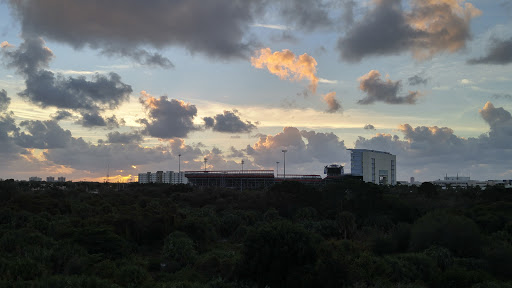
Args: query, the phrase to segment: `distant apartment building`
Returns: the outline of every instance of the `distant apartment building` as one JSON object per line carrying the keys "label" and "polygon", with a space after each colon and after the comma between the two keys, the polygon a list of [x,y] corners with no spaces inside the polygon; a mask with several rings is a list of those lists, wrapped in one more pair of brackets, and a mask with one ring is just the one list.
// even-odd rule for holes
{"label": "distant apartment building", "polygon": [[41,182],[42,180],[42,178],[41,177],[33,176],[34,177],[29,177],[29,181],[36,182]]}
{"label": "distant apartment building", "polygon": [[388,152],[364,149],[347,149],[352,152],[351,159],[351,175],[354,176],[362,177],[363,181],[383,185],[396,185],[396,156]]}
{"label": "distant apartment building", "polygon": [[58,177],[58,182],[66,182],[66,177]]}
{"label": "distant apartment building", "polygon": [[55,178],[51,176],[49,176],[46,178],[46,182],[55,182]]}
{"label": "distant apartment building", "polygon": [[178,184],[187,184],[188,180],[185,176],[185,172],[163,171],[158,171],[155,173],[150,172],[142,173],[138,173],[138,183],[142,184],[155,183]]}

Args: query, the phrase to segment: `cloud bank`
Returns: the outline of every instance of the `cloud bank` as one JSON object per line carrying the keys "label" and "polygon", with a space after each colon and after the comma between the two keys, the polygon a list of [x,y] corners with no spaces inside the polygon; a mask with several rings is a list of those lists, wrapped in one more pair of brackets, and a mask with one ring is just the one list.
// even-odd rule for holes
{"label": "cloud bank", "polygon": [[416,59],[425,59],[444,52],[455,52],[465,47],[467,41],[471,39],[470,24],[472,19],[480,15],[482,12],[466,1],[448,0],[409,0],[410,11],[405,11],[402,6],[402,0],[373,0],[374,6],[338,40],[337,47],[343,60],[351,62],[358,62],[367,56],[395,55],[409,50]]}

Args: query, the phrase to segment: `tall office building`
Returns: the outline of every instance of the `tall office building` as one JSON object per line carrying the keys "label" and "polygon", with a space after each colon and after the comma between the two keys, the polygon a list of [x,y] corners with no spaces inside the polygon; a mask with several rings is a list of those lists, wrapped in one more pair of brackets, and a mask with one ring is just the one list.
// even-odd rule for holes
{"label": "tall office building", "polygon": [[351,159],[351,175],[362,177],[364,182],[369,182],[384,185],[396,185],[396,156],[388,152],[379,151],[364,149],[347,149],[352,152]]}

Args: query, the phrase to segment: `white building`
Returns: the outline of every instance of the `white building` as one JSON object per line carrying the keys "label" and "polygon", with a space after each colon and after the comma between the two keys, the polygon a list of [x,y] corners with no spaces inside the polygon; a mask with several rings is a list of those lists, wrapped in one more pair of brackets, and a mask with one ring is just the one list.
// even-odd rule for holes
{"label": "white building", "polygon": [[58,182],[66,182],[66,177],[58,177]]}
{"label": "white building", "polygon": [[351,176],[358,176],[362,177],[364,182],[386,185],[396,185],[396,155],[386,152],[364,149],[347,149],[352,151],[351,160]]}
{"label": "white building", "polygon": [[163,176],[163,183],[176,184],[186,184],[188,183],[188,179],[185,176],[185,172],[181,171],[183,172],[166,171]]}
{"label": "white building", "polygon": [[145,173],[138,173],[138,181],[140,184],[155,183],[180,184],[187,184],[189,180],[185,177],[185,173],[183,172],[166,171],[166,172],[161,171],[157,171],[156,173],[149,172]]}
{"label": "white building", "polygon": [[49,176],[46,178],[46,182],[55,182],[55,178],[51,176]]}
{"label": "white building", "polygon": [[146,172],[148,173],[139,173],[138,176],[138,183],[143,184],[147,184],[152,182],[150,182],[151,172]]}

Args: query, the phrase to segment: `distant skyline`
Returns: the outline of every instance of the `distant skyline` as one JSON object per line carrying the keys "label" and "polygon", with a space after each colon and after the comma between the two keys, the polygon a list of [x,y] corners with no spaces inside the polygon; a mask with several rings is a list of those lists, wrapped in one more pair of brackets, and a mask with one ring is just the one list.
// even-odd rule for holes
{"label": "distant skyline", "polygon": [[204,169],[204,157],[209,170],[239,170],[243,159],[245,169],[276,169],[276,161],[283,169],[283,149],[287,149],[286,174],[322,174],[324,165],[341,164],[350,174],[350,148],[364,148],[390,152],[397,155],[397,180],[434,180],[449,175],[468,175],[479,180],[512,178],[512,2],[507,0],[360,0],[338,0],[156,1],[121,0],[101,1],[35,1],[3,0],[0,5],[0,178],[27,180],[32,176],[63,176],[70,180],[103,181],[108,169],[112,181],[125,181],[141,172],[178,170],[178,157],[181,153],[181,171]]}

